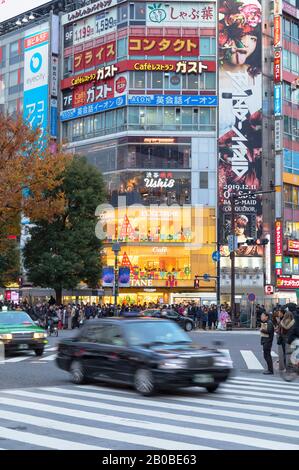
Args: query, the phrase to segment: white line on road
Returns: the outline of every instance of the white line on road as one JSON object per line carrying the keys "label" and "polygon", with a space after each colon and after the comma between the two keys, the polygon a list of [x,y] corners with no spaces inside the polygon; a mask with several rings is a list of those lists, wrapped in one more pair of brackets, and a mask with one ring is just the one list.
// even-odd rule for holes
{"label": "white line on road", "polygon": [[47,356],[40,359],[40,361],[52,361],[56,359],[57,355],[58,354],[52,354],[54,355]]}
{"label": "white line on road", "polygon": [[[67,422],[45,418],[38,416],[34,416],[1,410],[1,419],[5,419],[29,424],[40,427],[83,435],[101,439],[113,440],[125,443],[144,445],[148,447],[154,447],[160,449],[166,449],[171,450],[174,448],[177,450],[215,450],[214,448],[192,444],[187,442],[177,441],[170,439],[157,438],[152,436],[129,433],[128,431],[121,432],[108,429],[76,424]],[[134,420],[130,420],[130,426],[138,428],[138,424],[144,429],[148,428],[145,422],[138,423]],[[152,423],[150,429],[155,431],[165,427],[171,428],[171,426],[161,425],[157,423]],[[288,449],[299,449],[299,446],[288,444]],[[176,434],[182,435],[182,428],[176,427]],[[119,425],[123,419],[118,417],[117,421]],[[107,423],[111,417],[106,417],[105,422]],[[277,441],[277,449],[282,448]],[[194,437],[195,428],[192,432],[192,437]]]}
{"label": "white line on road", "polygon": [[19,357],[15,357],[7,359],[5,361],[7,364],[8,362],[11,363],[20,362],[31,358],[33,356],[20,356],[22,357],[17,356]]}
{"label": "white line on road", "polygon": [[57,349],[57,347],[48,347],[50,348],[46,347],[45,350],[45,352],[56,351]]}
{"label": "white line on road", "polygon": [[294,383],[287,383],[282,380],[280,381],[273,379],[274,380],[269,380],[260,378],[256,378],[245,376],[236,376],[230,379],[231,380],[235,380],[246,381],[258,384],[261,383],[266,384],[272,387],[273,385],[282,387],[288,389],[294,389],[299,390],[299,385],[298,385]]}
{"label": "white line on road", "polygon": [[[108,450],[97,446],[86,445],[88,444],[82,444],[79,442],[75,442],[63,439],[54,438],[48,435],[44,436],[40,434],[35,434],[16,430],[12,430],[8,428],[4,427],[0,427],[0,436],[5,439],[8,439],[34,445],[57,450]],[[20,416],[20,422],[22,421],[21,414]]]}
{"label": "white line on road", "polygon": [[229,349],[217,349],[224,354],[226,357],[227,355],[227,358],[231,360],[230,352]]}
{"label": "white line on road", "polygon": [[263,370],[264,368],[260,362],[258,360],[254,354],[251,350],[242,350],[240,351],[246,364],[249,370],[250,369],[259,370]]}

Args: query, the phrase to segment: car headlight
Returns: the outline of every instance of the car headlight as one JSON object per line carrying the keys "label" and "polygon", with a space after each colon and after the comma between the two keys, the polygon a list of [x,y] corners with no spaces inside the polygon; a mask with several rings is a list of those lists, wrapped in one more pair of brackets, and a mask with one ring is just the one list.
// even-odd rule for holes
{"label": "car headlight", "polygon": [[47,334],[42,332],[43,333],[34,333],[33,338],[35,339],[39,339],[46,338],[47,336]]}
{"label": "car headlight", "polygon": [[5,340],[11,340],[13,338],[12,334],[0,334],[0,339]]}
{"label": "car headlight", "polygon": [[214,363],[213,361],[214,366],[219,367],[231,368],[233,367],[233,363],[232,363],[231,359],[228,358],[224,356],[214,357]]}
{"label": "car headlight", "polygon": [[161,362],[158,367],[161,369],[179,369],[186,368],[187,364],[185,360],[183,359],[168,359],[166,360]]}

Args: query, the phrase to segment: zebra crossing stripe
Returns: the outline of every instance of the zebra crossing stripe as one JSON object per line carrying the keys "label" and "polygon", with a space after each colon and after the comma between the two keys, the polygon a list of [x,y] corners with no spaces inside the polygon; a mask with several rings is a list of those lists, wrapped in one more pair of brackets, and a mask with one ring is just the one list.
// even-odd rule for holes
{"label": "zebra crossing stripe", "polygon": [[30,356],[16,356],[18,357],[14,357],[7,359],[5,359],[5,362],[8,363],[15,363],[19,362],[24,361],[31,358]]}
{"label": "zebra crossing stripe", "polygon": [[[63,439],[55,438],[48,435],[44,436],[40,434],[36,434],[17,430],[12,430],[8,428],[4,427],[0,427],[0,437],[7,440],[7,439],[46,448],[57,450],[108,450],[97,446],[93,446]],[[22,420],[21,414],[19,419]]]}
{"label": "zebra crossing stripe", "polygon": [[260,362],[258,360],[254,354],[251,350],[240,350],[241,354],[248,368],[248,369],[253,370],[251,369],[258,370],[263,370],[264,368]]}
{"label": "zebra crossing stripe", "polygon": [[269,392],[269,391],[274,392],[281,393],[283,390],[283,393],[287,393],[289,395],[294,395],[295,397],[299,397],[299,389],[297,390],[288,390],[284,388],[277,387],[276,385],[273,385],[270,390],[270,386],[266,386],[263,384],[256,384],[249,382],[239,381],[233,380],[230,385],[235,385],[242,388],[241,389],[241,390],[245,388],[247,389],[245,390],[255,390]]}
{"label": "zebra crossing stripe", "polygon": [[[47,418],[8,411],[1,410],[1,419],[11,420],[49,429],[61,431],[88,436],[92,436],[95,438],[112,440],[124,443],[136,444],[141,445],[170,450],[174,448],[177,450],[215,450],[215,448],[193,444],[186,442],[164,439],[146,435],[134,434],[127,431],[122,432],[112,430],[105,428],[98,428],[80,424],[76,424]],[[136,422],[136,420],[130,420],[130,424],[124,424],[127,426],[144,429],[150,429],[156,431],[162,430],[159,428],[168,428],[170,433],[171,426],[162,425],[158,423],[152,423],[149,427],[144,421]],[[175,427],[175,432],[181,436],[184,434],[184,430],[179,427]],[[115,418],[118,426],[123,425],[124,418]],[[100,421],[108,423],[111,422],[111,416]],[[194,436],[194,429],[192,433],[186,435]],[[63,408],[56,408],[59,413]],[[37,405],[35,402],[34,408],[35,410]],[[299,445],[294,447],[299,449]]]}
{"label": "zebra crossing stripe", "polygon": [[229,380],[233,380],[237,379],[241,381],[260,383],[268,384],[269,386],[273,386],[273,384],[277,386],[283,387],[289,389],[293,388],[297,390],[299,389],[299,385],[298,385],[294,383],[287,383],[282,380],[279,381],[274,379],[269,380],[260,378],[256,378],[244,376],[236,376]]}
{"label": "zebra crossing stripe", "polygon": [[[193,407],[182,405],[176,405],[170,406],[167,404],[158,402],[150,403],[146,400],[142,401],[144,405],[142,409],[136,407],[136,405],[141,403],[136,403],[135,407],[129,406],[126,402],[125,413],[149,415],[145,409],[146,406],[154,407],[158,409],[158,411],[150,410],[160,415],[159,409],[172,410],[176,414],[175,418],[178,418],[177,410],[192,414],[192,420],[196,413],[212,415],[219,417],[219,411],[222,416],[225,416],[231,418],[237,418],[256,421],[261,421],[265,424],[265,416],[254,414],[250,414],[237,411],[215,410],[200,404],[202,400],[198,399],[196,406],[196,412]],[[96,408],[94,409],[100,408],[102,411],[103,405],[102,400],[103,402],[102,394],[98,397],[101,401],[93,401],[87,397],[84,400],[84,395],[80,394],[80,398],[74,398],[67,397],[67,404],[77,405],[81,407]],[[34,392],[30,394],[26,393],[24,397],[29,398],[38,399],[39,403],[43,400],[55,402],[59,402],[63,400],[63,397],[55,395],[46,395]],[[286,418],[267,416],[267,422],[274,423],[281,425],[298,426],[297,420],[288,419]],[[123,408],[114,403],[105,403],[105,410],[119,411],[123,411]],[[184,421],[187,415],[181,415]],[[116,403],[123,402],[120,398]],[[14,393],[14,395],[22,395],[20,394]],[[23,399],[22,403],[26,403]],[[78,397],[78,393],[75,395]],[[6,398],[2,400],[8,400]]]}
{"label": "zebra crossing stripe", "polygon": [[[272,435],[291,437],[295,439],[299,438],[299,432],[269,427],[229,421],[222,421],[218,418],[222,415],[219,413],[217,420],[198,417],[194,420],[194,416],[190,415],[185,417],[178,416],[179,420],[186,422],[233,429],[234,431],[241,430],[267,434],[271,436],[270,440],[266,439],[223,432],[208,431],[206,427],[201,429],[197,426],[193,427],[184,427],[167,424],[148,422],[143,419],[144,411],[146,411],[148,416],[153,416],[153,411],[146,410],[137,410],[140,417],[139,423],[136,419],[129,419],[121,417],[115,417],[115,414],[109,415],[102,415],[98,413],[85,412],[77,409],[73,410],[68,408],[46,405],[38,400],[39,406],[39,410],[57,414],[112,424],[156,431],[183,436],[194,437],[195,430],[206,439],[211,439],[216,441],[242,444],[248,446],[266,449],[276,449],[280,450],[284,449],[295,450],[299,450],[299,444],[292,444],[288,439],[288,442],[277,441],[273,440]],[[95,437],[103,438],[103,429],[96,428],[52,420],[46,418],[34,417],[24,414],[4,411],[2,415],[2,419],[19,420],[21,416],[23,422],[46,427],[50,426],[51,429],[62,429],[68,432],[91,435]],[[29,403],[22,400],[14,400],[8,399],[6,402],[3,397],[3,402],[23,408],[36,409],[36,402]],[[139,436],[133,435],[127,432],[125,442],[131,442],[131,438],[138,439],[138,443],[142,442],[142,438],[146,437],[148,445],[152,446],[156,438],[149,436]],[[181,448],[182,444],[185,448],[207,449],[207,447],[193,445],[181,442],[170,440],[172,448]],[[156,413],[154,416],[163,419],[177,419],[175,412],[173,414],[167,413]],[[105,430],[105,439],[110,439],[115,440],[115,435],[124,434],[115,431]],[[126,407],[122,406],[120,411],[126,412]],[[64,394],[59,397],[60,402],[64,399]],[[47,395],[45,395],[43,400],[47,400]],[[167,402],[164,407],[167,409]]]}
{"label": "zebra crossing stripe", "polygon": [[[142,410],[130,407],[105,404],[105,411],[108,410],[112,411],[112,415],[93,413],[95,412],[87,412],[76,409],[72,410],[65,408],[45,404],[40,401],[38,407],[40,411],[64,415],[65,416],[74,417],[102,422],[108,421],[111,423],[144,429],[155,430],[158,425],[158,430],[164,431],[163,425],[153,423],[143,422],[137,425],[135,420],[124,418],[115,417],[115,412],[128,413],[137,415],[142,419],[143,416],[168,420],[173,420],[180,422],[211,426],[227,428],[235,430],[250,431],[258,433],[295,438],[299,438],[299,431],[277,428],[266,426],[267,421],[263,415],[264,426],[246,423],[235,422],[230,419],[230,421],[222,421],[218,419],[224,415],[218,411],[216,420],[194,415],[179,415],[174,408],[172,413],[152,410],[148,410],[144,408]],[[36,402],[5,398],[0,401],[6,404],[27,409],[36,409]],[[68,405],[82,405],[83,400],[68,399]],[[93,407],[102,410],[102,405],[99,403],[85,403],[83,406]],[[176,426],[172,426],[171,430],[166,427],[165,432],[172,432],[176,433]],[[59,401],[63,402],[63,395],[53,400]],[[46,393],[41,400],[50,400]],[[236,417],[234,413],[229,413],[230,418]],[[248,415],[242,414],[243,419],[247,419]],[[163,407],[168,410],[167,404]],[[181,430],[181,434],[184,434],[184,430]],[[52,401],[54,397],[50,397]]]}
{"label": "zebra crossing stripe", "polygon": [[58,354],[55,354],[51,355],[41,358],[40,361],[52,361],[56,359],[57,355]]}

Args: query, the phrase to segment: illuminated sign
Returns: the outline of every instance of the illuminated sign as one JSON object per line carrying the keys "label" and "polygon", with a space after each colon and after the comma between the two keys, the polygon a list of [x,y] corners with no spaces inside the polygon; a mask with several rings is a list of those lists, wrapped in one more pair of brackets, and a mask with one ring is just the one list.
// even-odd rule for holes
{"label": "illuminated sign", "polygon": [[274,129],[275,147],[275,151],[281,151],[282,149],[282,120],[280,119],[276,119],[274,122]]}
{"label": "illuminated sign", "polygon": [[218,106],[218,97],[214,95],[210,96],[211,95],[129,95],[128,105],[133,105],[160,106]]}
{"label": "illuminated sign", "polygon": [[167,144],[176,142],[176,138],[144,138],[143,142],[145,143],[156,144],[162,144],[160,143]]}
{"label": "illuminated sign", "polygon": [[111,42],[101,45],[95,48],[80,52],[74,54],[74,71],[77,72],[84,69],[89,69],[95,67],[104,63],[114,61],[116,58],[116,45],[115,41],[111,41]]}
{"label": "illuminated sign", "polygon": [[279,84],[275,84],[274,87],[274,115],[276,116],[280,116],[282,113],[282,86]]}
{"label": "illuminated sign", "polygon": [[273,71],[274,79],[274,83],[281,82],[282,80],[282,70],[281,49],[279,50],[275,50],[274,53],[274,67]]}
{"label": "illuminated sign", "polygon": [[274,15],[282,15],[282,0],[274,0]]}
{"label": "illuminated sign", "polygon": [[62,16],[62,25],[79,20],[80,19],[91,15],[95,13],[98,13],[110,7],[115,6],[119,3],[120,3],[119,0],[102,0],[92,4],[68,13],[67,14]]}
{"label": "illuminated sign", "polygon": [[291,253],[295,253],[298,254],[299,252],[299,241],[292,240],[288,240],[288,244],[287,251]]}
{"label": "illuminated sign", "polygon": [[145,179],[144,177],[145,187],[150,188],[173,188],[175,184],[175,180],[172,177],[172,173],[167,173],[165,176],[165,172],[161,173],[157,172],[150,172],[146,173]]}
{"label": "illuminated sign", "polygon": [[274,17],[274,47],[279,47],[281,44],[281,16],[277,16],[279,15],[275,16]]}
{"label": "illuminated sign", "polygon": [[146,25],[152,27],[161,27],[166,26],[173,27],[211,27],[216,25],[216,5],[210,2],[208,3],[189,2],[163,3],[158,2],[156,3],[147,3],[146,18]]}
{"label": "illuminated sign", "polygon": [[280,220],[276,220],[275,225],[275,255],[277,256],[281,256],[282,254],[282,223]]}
{"label": "illuminated sign", "polygon": [[136,279],[132,278],[131,281],[131,287],[148,287],[153,286],[153,281],[149,279]]}
{"label": "illuminated sign", "polygon": [[60,115],[60,118],[62,122],[77,118],[99,113],[122,107],[126,105],[126,96],[124,95],[110,99],[109,99],[96,103],[94,103],[76,108],[71,109],[62,111]]}
{"label": "illuminated sign", "polygon": [[153,247],[152,250],[153,253],[156,254],[167,254],[168,250],[168,248],[166,247]]}
{"label": "illuminated sign", "polygon": [[110,78],[113,78],[118,71],[118,67],[114,65],[108,65],[110,66],[106,66],[99,69],[97,73],[97,80],[102,80]]}
{"label": "illuminated sign", "polygon": [[50,3],[49,0],[27,0],[23,2],[19,0],[0,0],[0,23],[29,11],[30,11],[48,3]]}
{"label": "illuminated sign", "polygon": [[199,56],[199,37],[193,37],[189,38],[181,37],[165,37],[147,36],[145,37],[138,36],[129,38],[129,55],[132,56],[136,55],[157,56],[165,55],[166,56]]}
{"label": "illuminated sign", "polygon": [[108,11],[102,12],[101,14],[90,16],[75,23],[73,27],[73,44],[76,45],[84,43],[86,41],[93,40],[106,34],[116,31],[117,23],[117,8],[113,8]]}
{"label": "illuminated sign", "polygon": [[278,278],[277,279],[277,287],[280,289],[298,289],[299,287],[299,279],[290,278],[284,277],[280,277]]}

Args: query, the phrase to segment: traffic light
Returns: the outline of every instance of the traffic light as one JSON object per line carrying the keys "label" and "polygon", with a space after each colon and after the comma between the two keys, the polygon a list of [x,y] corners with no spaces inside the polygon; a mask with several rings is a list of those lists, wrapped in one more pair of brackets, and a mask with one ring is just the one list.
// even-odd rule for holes
{"label": "traffic light", "polygon": [[269,243],[269,239],[248,239],[247,238],[246,243],[249,246],[256,245],[260,245],[264,246],[268,244]]}
{"label": "traffic light", "polygon": [[194,281],[194,288],[198,289],[200,287],[199,284],[199,277],[197,276],[195,276]]}

